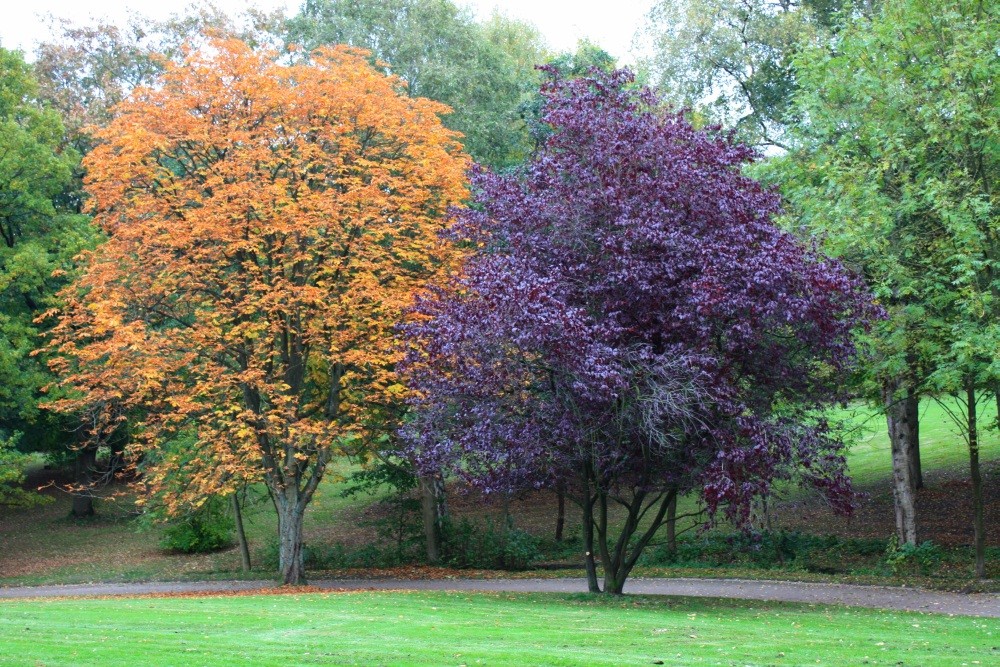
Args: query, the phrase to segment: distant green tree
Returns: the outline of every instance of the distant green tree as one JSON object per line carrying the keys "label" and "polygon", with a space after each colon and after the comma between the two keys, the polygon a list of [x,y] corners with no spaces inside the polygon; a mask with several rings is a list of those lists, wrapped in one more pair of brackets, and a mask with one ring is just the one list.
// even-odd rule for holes
{"label": "distant green tree", "polygon": [[95,240],[86,217],[64,212],[56,205],[71,183],[73,169],[79,158],[73,150],[63,148],[64,128],[57,113],[39,102],[37,84],[21,54],[0,48],[0,446],[0,483],[13,481],[17,474],[12,471],[20,462],[13,449],[45,449],[68,437],[62,422],[37,407],[41,389],[53,379],[41,359],[32,354],[40,347],[42,331],[34,318],[54,304],[54,293],[66,284],[74,256]]}
{"label": "distant green tree", "polygon": [[[575,51],[565,51],[552,55],[543,63],[550,73],[549,79],[569,79],[585,76],[595,71],[606,72],[614,71],[618,65],[615,58],[598,45],[589,40],[579,40]],[[551,132],[551,126],[541,120],[544,113],[545,99],[540,89],[536,90],[524,100],[520,107],[520,115],[526,124],[536,151]]]}
{"label": "distant green tree", "polygon": [[[659,0],[647,16],[646,28],[637,36],[645,44],[650,54],[640,65],[677,105],[696,108],[711,120],[736,129],[741,139],[755,145],[784,147],[785,127],[792,121],[790,103],[796,84],[792,61],[801,42],[834,26],[842,0]],[[873,0],[848,0],[846,7],[870,8]]]}
{"label": "distant green tree", "polygon": [[464,133],[463,145],[477,162],[499,169],[521,163],[530,149],[530,138],[518,111],[521,104],[537,87],[538,76],[533,66],[546,59],[541,35],[532,26],[496,15],[482,24],[476,22],[470,10],[462,9],[449,0],[306,0],[300,13],[288,23],[288,40],[309,49],[320,45],[343,43],[371,50],[373,61],[380,61],[407,83],[409,95],[426,97],[448,104],[454,111],[443,121],[450,128]]}
{"label": "distant green tree", "polygon": [[776,183],[781,183],[794,221],[865,274],[890,317],[875,329],[869,342],[875,357],[868,377],[871,394],[881,393],[893,445],[894,474],[900,542],[916,543],[916,523],[907,489],[913,486],[903,443],[913,425],[904,410],[910,388],[940,397],[954,395],[963,407],[950,410],[969,445],[973,497],[977,574],[984,575],[985,529],[978,455],[980,423],[977,408],[984,395],[996,394],[1000,381],[1000,197],[996,186],[1000,170],[1000,6],[981,0],[890,0],[873,17],[852,16],[834,38],[807,43],[795,61],[798,90],[795,109],[800,119],[792,134],[792,151],[766,167]]}
{"label": "distant green tree", "polygon": [[266,13],[251,9],[237,16],[231,16],[210,2],[204,2],[158,21],[136,13],[123,26],[101,20],[81,25],[65,19],[50,17],[50,38],[37,46],[34,69],[39,82],[39,97],[62,115],[69,141],[79,153],[86,154],[93,145],[87,128],[103,126],[110,120],[112,107],[125,99],[135,87],[152,83],[163,71],[166,61],[182,59],[184,44],[204,38],[205,34],[235,36],[252,45],[280,45],[284,17],[279,13]]}
{"label": "distant green tree", "polygon": [[47,497],[32,492],[23,488],[24,478],[24,469],[30,461],[30,457],[20,452],[16,448],[21,436],[19,431],[8,437],[0,435],[0,507],[22,507],[44,501]]}

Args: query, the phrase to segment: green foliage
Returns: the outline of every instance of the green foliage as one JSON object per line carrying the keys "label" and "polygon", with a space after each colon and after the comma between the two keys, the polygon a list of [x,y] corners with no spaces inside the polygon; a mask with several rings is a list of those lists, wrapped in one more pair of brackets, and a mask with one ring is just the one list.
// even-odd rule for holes
{"label": "green foliage", "polygon": [[168,521],[161,543],[164,549],[185,553],[208,553],[232,546],[235,527],[233,518],[229,512],[227,499],[220,496],[211,496],[199,507]]}
{"label": "green foliage", "polygon": [[527,569],[543,557],[539,549],[539,539],[526,532],[515,528],[508,522],[498,527],[490,518],[482,525],[464,518],[459,521],[449,520],[445,522],[442,533],[442,561],[450,567],[465,568],[517,570]]}
{"label": "green foliage", "polygon": [[[346,545],[341,542],[331,544],[304,544],[303,549],[303,560],[306,568],[314,571],[352,569],[388,568],[415,563],[415,554],[407,554],[407,558],[400,558],[396,549],[382,544],[366,544],[358,546]],[[278,570],[280,561],[280,545],[276,538],[271,540],[255,554],[255,561],[265,569]]]}
{"label": "green foliage", "polygon": [[347,482],[348,486],[340,493],[344,497],[351,497],[360,494],[369,494],[385,487],[390,488],[390,493],[379,503],[386,511],[373,520],[366,521],[361,524],[374,527],[380,539],[386,541],[395,548],[394,565],[418,560],[424,538],[420,517],[421,503],[411,492],[416,488],[418,481],[412,466],[405,460],[392,457],[376,458],[373,463],[349,476]]}
{"label": "green foliage", "polygon": [[1000,11],[996,4],[969,0],[893,0],[871,17],[851,16],[832,40],[820,38],[805,46],[794,61],[798,88],[794,106],[800,121],[793,131],[793,151],[763,167],[759,174],[780,185],[790,205],[788,224],[805,234],[821,238],[826,248],[863,273],[889,316],[868,338],[874,359],[867,369],[870,381],[911,372],[924,391],[951,393],[963,389],[970,380],[978,387],[992,390],[1000,379],[1000,242],[997,232],[998,193],[995,185],[1000,169],[1000,64],[995,52],[1000,35]]}
{"label": "green foliage", "polygon": [[914,574],[930,575],[934,573],[940,566],[943,559],[943,553],[941,548],[929,540],[923,542],[918,545],[907,543],[900,545],[897,537],[893,535],[885,551],[885,561],[895,575]]}
{"label": "green foliage", "polygon": [[60,421],[39,411],[40,389],[52,380],[42,358],[33,355],[40,346],[44,329],[34,320],[46,309],[55,305],[54,294],[71,278],[75,255],[94,243],[95,235],[86,217],[67,213],[56,204],[70,186],[78,155],[62,146],[64,131],[59,116],[39,101],[38,86],[21,54],[0,48],[0,423],[5,429],[21,431],[21,449],[46,449],[67,432]]}
{"label": "green foliage", "polygon": [[[491,520],[481,524],[464,518],[457,521],[446,521],[443,532],[442,551],[442,563],[448,567],[464,569],[526,570],[544,557],[540,549],[541,539],[509,525],[502,529]],[[414,532],[414,540],[405,542],[402,550],[394,540],[356,546],[337,543],[327,545],[313,544],[304,546],[304,560],[306,567],[312,570],[328,570],[358,568],[386,568],[417,563],[423,559],[422,532]],[[277,568],[279,560],[279,544],[273,539],[255,555],[264,568]],[[409,523],[410,529],[419,529],[419,522]]]}
{"label": "green foliage", "polygon": [[375,62],[387,63],[390,70],[405,80],[410,95],[426,97],[448,104],[454,112],[443,120],[448,127],[463,132],[465,149],[479,163],[501,168],[520,163],[530,148],[529,138],[518,113],[519,104],[537,87],[538,77],[533,67],[545,59],[540,33],[532,26],[495,15],[483,24],[476,23],[470,10],[461,9],[449,0],[307,0],[288,26],[288,41],[310,48],[325,44],[344,43],[369,49]]}
{"label": "green foliage", "polygon": [[49,497],[37,494],[23,488],[25,466],[30,462],[30,457],[17,451],[16,447],[23,434],[19,432],[14,432],[11,436],[7,437],[0,435],[0,507],[24,507],[51,501]]}
{"label": "green foliage", "polygon": [[[805,0],[801,2],[777,2],[773,0],[746,0],[737,3],[726,0],[661,0],[654,5],[647,18],[647,26],[640,34],[650,55],[640,64],[676,105],[694,108],[711,120],[736,130],[741,140],[758,145],[783,145],[786,126],[793,120],[791,100],[796,88],[796,78],[792,60],[803,40],[826,33],[834,23],[841,0]],[[847,6],[862,6],[862,1],[848,1]]]}
{"label": "green foliage", "polygon": [[643,565],[673,565],[685,567],[712,567],[739,566],[765,569],[788,568],[828,574],[849,572],[851,567],[861,565],[869,567],[885,553],[885,542],[881,540],[848,539],[835,536],[817,536],[795,531],[766,532],[753,534],[741,533],[712,532],[678,539],[676,550],[672,552],[664,544],[644,555]]}

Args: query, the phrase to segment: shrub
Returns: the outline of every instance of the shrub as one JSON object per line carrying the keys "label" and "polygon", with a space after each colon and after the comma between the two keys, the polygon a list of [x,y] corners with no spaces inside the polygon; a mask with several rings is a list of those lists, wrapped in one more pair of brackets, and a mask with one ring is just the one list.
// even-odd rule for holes
{"label": "shrub", "polygon": [[897,536],[892,536],[885,551],[885,562],[895,575],[930,574],[937,570],[943,560],[943,551],[939,546],[928,540],[916,545],[907,543],[900,546]]}
{"label": "shrub", "polygon": [[457,522],[449,521],[444,524],[442,546],[442,561],[450,567],[519,570],[527,569],[534,563],[542,558],[537,538],[508,524],[498,528],[489,518],[484,526],[464,519]]}
{"label": "shrub", "polygon": [[203,553],[215,551],[232,546],[235,523],[228,511],[228,505],[222,496],[212,496],[204,504],[180,517],[169,521],[161,541],[161,546],[166,549],[184,553]]}
{"label": "shrub", "polygon": [[641,564],[654,566],[673,565],[688,567],[717,567],[733,565],[769,569],[779,567],[789,567],[813,572],[828,573],[846,572],[859,567],[877,567],[885,550],[884,542],[877,540],[847,539],[832,535],[818,536],[792,531],[781,531],[774,533],[765,532],[756,534],[715,532],[678,539],[676,551],[670,552],[664,544],[649,551]]}

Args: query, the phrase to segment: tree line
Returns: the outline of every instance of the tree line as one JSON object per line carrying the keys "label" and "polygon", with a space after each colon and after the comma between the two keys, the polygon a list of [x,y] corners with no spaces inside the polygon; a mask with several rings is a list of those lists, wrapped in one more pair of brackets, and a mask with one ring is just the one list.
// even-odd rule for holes
{"label": "tree line", "polygon": [[[24,451],[49,451],[76,465],[74,514],[92,513],[90,491],[100,477],[129,476],[142,491],[141,502],[178,514],[254,483],[265,485],[279,518],[280,572],[285,583],[303,582],[302,517],[331,460],[400,460],[420,477],[430,560],[437,556],[445,481],[463,481],[501,499],[524,489],[552,488],[581,506],[589,587],[615,594],[658,529],[673,528],[678,494],[698,493],[710,513],[743,525],[779,479],[811,485],[847,514],[856,500],[845,470],[844,436],[822,416],[826,405],[860,396],[883,404],[890,436],[899,541],[917,543],[914,495],[920,485],[918,408],[921,398],[947,404],[969,447],[978,576],[984,576],[985,532],[978,453],[981,401],[998,395],[996,168],[997,164],[996,7],[987,2],[724,2],[673,0],[656,5],[644,35],[651,55],[632,74],[592,43],[571,54],[550,54],[536,28],[498,15],[481,22],[447,0],[307,1],[292,19],[253,12],[235,19],[211,8],[159,22],[136,19],[127,27],[59,23],[30,66],[19,53],[0,49],[0,192],[1,276],[0,503],[29,501],[19,484]],[[607,520],[615,504],[626,513],[624,527]]]}

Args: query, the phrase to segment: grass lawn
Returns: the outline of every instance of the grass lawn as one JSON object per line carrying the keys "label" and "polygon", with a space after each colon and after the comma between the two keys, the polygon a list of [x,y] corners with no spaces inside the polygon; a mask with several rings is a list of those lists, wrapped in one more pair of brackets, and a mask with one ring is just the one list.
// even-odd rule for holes
{"label": "grass lawn", "polygon": [[995,620],[817,606],[681,598],[605,600],[590,596],[441,593],[337,593],[260,596],[153,598],[0,602],[0,664],[61,665],[143,664],[152,665],[424,664],[429,665],[698,665],[985,665],[1000,662],[1000,624]]}
{"label": "grass lawn", "polygon": [[[849,471],[856,484],[863,486],[891,479],[891,459],[884,415],[865,404],[854,404],[846,409],[831,411],[831,418],[845,421],[852,440],[848,456]],[[922,468],[926,471],[953,469],[967,477],[969,461],[968,447],[956,425],[939,403],[925,397],[920,404],[920,447]],[[1000,433],[993,426],[996,422],[996,401],[990,400],[980,403],[979,412],[981,461],[1000,459]],[[954,412],[962,410],[952,399],[944,398]]]}

